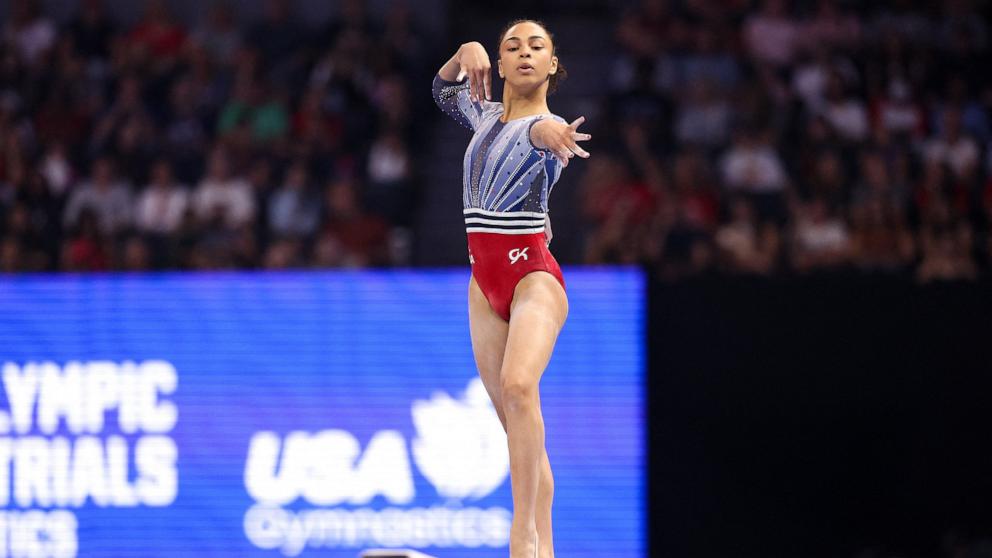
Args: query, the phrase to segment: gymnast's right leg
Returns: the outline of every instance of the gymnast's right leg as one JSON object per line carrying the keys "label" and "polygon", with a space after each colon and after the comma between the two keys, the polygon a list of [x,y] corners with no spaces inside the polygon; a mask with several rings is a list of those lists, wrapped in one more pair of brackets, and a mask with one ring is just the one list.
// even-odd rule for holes
{"label": "gymnast's right leg", "polygon": [[[509,328],[509,324],[503,320],[493,311],[481,290],[472,277],[469,287],[469,307],[470,323],[473,351],[480,376],[493,403],[502,425],[506,430],[506,420],[500,395],[500,376]],[[540,558],[554,558],[551,513],[554,489],[552,471],[546,451],[543,456],[537,497],[536,528],[538,534]]]}

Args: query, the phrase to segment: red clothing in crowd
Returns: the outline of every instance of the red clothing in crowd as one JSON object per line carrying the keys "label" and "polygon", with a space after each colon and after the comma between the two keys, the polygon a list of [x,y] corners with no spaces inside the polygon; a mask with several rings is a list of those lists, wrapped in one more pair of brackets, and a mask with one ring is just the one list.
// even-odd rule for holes
{"label": "red clothing in crowd", "polygon": [[151,55],[156,58],[170,58],[178,55],[186,40],[186,34],[180,27],[170,24],[165,24],[150,22],[145,22],[137,25],[129,35],[129,39],[133,44],[146,48]]}

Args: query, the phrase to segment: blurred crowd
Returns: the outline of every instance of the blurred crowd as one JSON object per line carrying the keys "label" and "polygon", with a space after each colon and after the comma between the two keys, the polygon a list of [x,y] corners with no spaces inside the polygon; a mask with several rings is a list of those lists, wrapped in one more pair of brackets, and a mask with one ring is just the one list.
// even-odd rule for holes
{"label": "blurred crowd", "polygon": [[258,20],[239,24],[238,3],[221,0],[203,10],[203,20],[186,26],[173,15],[166,0],[148,0],[142,4],[143,16],[133,24],[121,23],[100,0],[81,0],[78,11],[57,23],[37,0],[11,0],[0,40],[0,272],[64,270],[68,271],[380,266],[405,263],[409,255],[411,217],[416,203],[418,144],[411,138],[421,111],[408,93],[411,81],[425,74],[425,49],[406,2],[395,2],[373,22],[361,0],[343,0],[331,21],[299,23],[288,0],[267,0]]}
{"label": "blurred crowd", "polygon": [[584,253],[588,262],[643,263],[669,278],[711,274],[788,275],[816,273],[867,273],[912,276],[922,280],[969,280],[989,273],[992,263],[992,90],[989,25],[980,4],[969,0],[856,2],[850,1],[643,0],[620,16],[613,32],[620,49],[612,68],[611,91],[596,138],[602,142],[581,180],[582,210],[590,229]]}
{"label": "blurred crowd", "polygon": [[[99,0],[80,0],[78,12],[55,21],[38,0],[11,0],[0,37],[0,271],[43,271],[390,266],[408,264],[421,184],[417,161],[425,159],[428,145],[413,132],[441,118],[422,88],[439,61],[411,21],[412,2],[394,1],[373,18],[363,0],[342,0],[330,21],[301,23],[290,0],[266,0],[260,17],[246,21],[234,1],[219,0],[203,10],[202,21],[186,24],[173,15],[166,0],[144,0],[139,21],[122,22]],[[584,259],[590,263],[640,263],[669,279],[717,273],[767,275],[862,272],[917,277],[920,281],[974,279],[992,272],[992,96],[990,28],[979,0],[853,2],[836,0],[641,0],[619,13],[613,30],[617,48],[590,158],[577,177],[586,236]]]}

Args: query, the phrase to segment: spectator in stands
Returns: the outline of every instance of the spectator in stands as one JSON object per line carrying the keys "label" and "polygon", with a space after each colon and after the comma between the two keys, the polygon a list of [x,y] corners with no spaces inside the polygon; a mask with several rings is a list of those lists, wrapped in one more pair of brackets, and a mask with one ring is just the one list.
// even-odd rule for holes
{"label": "spectator in stands", "polygon": [[150,182],[139,195],[135,209],[136,225],[137,230],[143,233],[156,236],[166,236],[175,234],[178,230],[189,203],[187,187],[177,182],[174,177],[171,163],[166,159],[159,159],[152,168]]}
{"label": "spectator in stands", "polygon": [[131,184],[139,184],[148,182],[150,166],[157,157],[160,150],[155,140],[152,122],[138,117],[131,117],[124,121],[116,133],[113,142],[108,149],[118,163],[118,173]]}
{"label": "spectator in stands", "polygon": [[199,220],[203,223],[211,223],[233,229],[249,224],[255,219],[256,206],[251,187],[245,179],[232,173],[228,154],[221,148],[215,148],[210,157],[206,176],[193,193],[193,207]]}
{"label": "spectator in stands", "polygon": [[971,137],[979,143],[987,145],[992,138],[992,122],[988,104],[992,102],[992,86],[986,85],[985,94],[991,96],[983,101],[979,96],[972,92],[972,87],[967,79],[960,75],[952,75],[947,83],[943,98],[936,102],[932,111],[933,129],[942,130],[941,123],[945,120],[947,111],[957,109],[960,113],[961,126],[965,134]]}
{"label": "spectator in stands", "polygon": [[401,76],[397,74],[388,74],[381,77],[376,88],[372,90],[371,95],[374,108],[379,112],[379,130],[402,133],[409,127],[411,118],[409,106],[406,100],[409,93]]}
{"label": "spectator in stands", "polygon": [[864,272],[893,274],[907,271],[916,256],[916,248],[913,236],[908,227],[903,215],[894,204],[888,203],[884,195],[872,195],[851,207],[851,259],[856,268]]}
{"label": "spectator in stands", "polygon": [[843,77],[838,72],[833,72],[828,78],[825,95],[825,103],[822,109],[822,114],[837,134],[840,139],[852,143],[857,143],[866,140],[868,135],[868,114],[865,102],[854,94],[852,89],[844,81]]}
{"label": "spectator in stands", "polygon": [[971,256],[971,248],[972,234],[970,226],[966,223],[961,223],[956,229],[940,228],[927,228],[921,233],[922,259],[916,273],[917,279],[924,282],[974,279],[977,275],[977,268]]}
{"label": "spectator in stands", "polygon": [[414,196],[411,185],[413,164],[406,145],[397,130],[387,130],[373,142],[369,152],[367,173],[369,181],[366,198],[368,207],[373,208],[391,222],[409,226],[414,221],[409,209],[412,205]]}
{"label": "spectator in stands", "polygon": [[971,176],[977,169],[979,163],[980,153],[976,142],[962,130],[961,113],[958,108],[950,108],[944,111],[942,124],[937,135],[928,140],[923,148],[923,156],[926,163],[946,164],[957,178]]}
{"label": "spectator in stands", "polygon": [[[349,0],[311,36],[294,16],[292,0],[266,0],[262,19],[240,26],[230,3],[215,3],[201,22],[176,20],[164,0],[145,1],[140,22],[127,27],[99,0],[80,0],[78,12],[57,17],[37,0],[12,0],[0,37],[0,263],[5,269],[242,268],[390,264],[416,218],[424,129],[415,87],[429,42],[413,28],[411,4],[396,1],[384,15],[360,0]],[[838,0],[745,2],[643,0],[617,15],[615,60],[608,95],[601,100],[599,136],[609,144],[576,175],[588,262],[639,262],[673,278],[717,271],[771,273],[844,269],[964,278],[992,271],[992,93],[986,71],[990,44],[988,23],[971,0],[931,5],[911,0],[854,4]],[[336,184],[317,195],[322,203],[298,202],[289,180],[277,190],[274,175],[304,164],[309,184]],[[306,229],[289,242],[271,216],[291,213],[304,208]],[[157,193],[162,158],[173,162],[168,196]],[[147,209],[157,195],[170,201],[165,212]],[[184,184],[197,185],[181,211]],[[147,185],[132,204],[131,184]],[[311,229],[313,207],[323,205]]]}
{"label": "spectator in stands", "polygon": [[862,27],[858,18],[835,0],[819,0],[816,4],[815,15],[801,26],[803,45],[814,45],[832,50],[851,50],[857,47],[862,35]]}
{"label": "spectator in stands", "polygon": [[720,205],[719,197],[713,178],[713,173],[708,169],[705,155],[699,151],[687,149],[676,154],[673,163],[673,203],[681,207],[680,210],[694,229],[710,231],[715,230],[718,224]]}
{"label": "spectator in stands", "polygon": [[720,165],[722,177],[727,189],[732,192],[757,193],[782,192],[788,184],[788,177],[779,155],[770,142],[770,132],[748,129],[741,129],[735,135],[733,143],[721,158]]}
{"label": "spectator in stands", "polygon": [[925,109],[912,95],[909,82],[900,77],[891,80],[888,85],[886,93],[873,99],[869,111],[872,129],[881,129],[894,136],[900,141],[907,142],[917,142],[923,138],[927,130],[926,113]]}
{"label": "spectator in stands", "polygon": [[328,36],[335,41],[343,32],[353,32],[365,37],[370,37],[380,31],[377,26],[372,20],[367,9],[367,2],[360,0],[342,0],[340,7],[340,17],[333,19],[328,27]]}
{"label": "spectator in stands", "polygon": [[242,33],[236,25],[232,8],[230,4],[225,2],[216,2],[209,7],[205,18],[191,35],[191,39],[206,51],[208,56],[222,66],[233,66],[237,52],[243,47]]}
{"label": "spectator in stands", "polygon": [[57,37],[57,31],[53,22],[42,14],[41,3],[37,0],[13,0],[11,4],[11,16],[2,31],[2,38],[4,43],[14,50],[20,59],[27,67],[39,66],[55,44]]}
{"label": "spectator in stands", "polygon": [[210,133],[204,108],[197,102],[194,81],[190,76],[183,76],[174,82],[170,92],[167,121],[162,130],[162,149],[175,164],[175,173],[183,182],[190,183],[194,181],[201,175],[203,168],[203,154],[209,145]]}
{"label": "spectator in stands", "polygon": [[5,267],[12,271],[22,271],[30,269],[25,253],[30,245],[37,243],[37,236],[32,229],[28,208],[22,203],[14,203],[8,211],[8,217],[5,226],[5,240],[16,244],[16,248],[8,246],[6,258]]}
{"label": "spectator in stands", "polygon": [[151,115],[143,97],[144,82],[137,74],[123,76],[119,82],[113,103],[96,121],[90,141],[90,152],[101,152],[111,147],[114,139],[121,128],[129,122],[143,122],[151,120]]}
{"label": "spectator in stands", "polygon": [[654,63],[655,58],[668,41],[674,40],[673,31],[674,18],[668,0],[643,0],[636,8],[627,12],[621,16],[619,24],[616,29],[616,39],[623,49],[624,54],[631,57],[634,65],[641,63]]}
{"label": "spectator in stands", "polygon": [[381,266],[389,262],[388,239],[388,229],[385,221],[378,217],[365,212],[359,204],[357,188],[353,181],[346,179],[330,181],[325,191],[326,224],[323,229],[321,242],[326,243],[335,242],[339,248],[338,258],[330,263],[337,266],[354,267]]}
{"label": "spectator in stands", "polygon": [[686,206],[675,206],[674,217],[670,225],[663,229],[663,237],[659,251],[652,259],[661,276],[671,280],[701,275],[712,269],[714,265],[715,253],[712,236],[709,231],[702,229],[692,221]]}
{"label": "spectator in stands", "polygon": [[771,223],[759,224],[752,205],[746,198],[738,197],[731,204],[731,219],[720,227],[715,236],[715,244],[718,251],[719,262],[725,270],[734,273],[744,273],[764,275],[770,274],[773,270],[778,258],[781,240],[777,228]]}
{"label": "spectator in stands", "polygon": [[910,193],[904,189],[904,185],[897,184],[891,177],[888,164],[882,153],[869,151],[862,154],[860,160],[860,179],[854,188],[851,197],[851,202],[854,207],[877,201],[885,210],[905,215]]}
{"label": "spectator in stands", "polygon": [[271,243],[264,256],[264,268],[272,270],[283,269],[297,268],[302,266],[302,253],[300,241],[295,239],[287,238],[282,238]]}
{"label": "spectator in stands", "polygon": [[[60,198],[52,193],[42,174],[36,170],[30,170],[27,175],[25,182],[16,195],[15,204],[11,212],[11,219],[7,231],[16,234],[21,245],[20,249],[25,269],[36,271],[47,271],[55,268],[62,230]],[[23,219],[22,223],[16,224],[19,219]]]}
{"label": "spectator in stands", "polygon": [[786,67],[793,63],[802,43],[802,30],[798,21],[790,14],[786,0],[762,0],[760,12],[747,18],[744,24],[743,32],[745,44],[752,59],[759,64],[773,67],[777,69]]}
{"label": "spectator in stands", "polygon": [[13,273],[23,271],[21,259],[21,243],[15,236],[0,236],[0,273]]}
{"label": "spectator in stands", "polygon": [[73,165],[69,160],[65,145],[56,141],[49,144],[39,164],[39,170],[54,198],[60,198],[65,195],[72,184],[76,179],[76,172]]}
{"label": "spectator in stands", "polygon": [[895,37],[915,43],[926,44],[931,43],[935,35],[935,31],[926,12],[920,9],[910,0],[897,0],[882,5],[873,19],[871,27],[878,30],[881,37],[888,41]]}
{"label": "spectator in stands", "polygon": [[133,218],[132,200],[130,186],[116,176],[115,163],[112,158],[104,156],[96,160],[93,164],[90,178],[81,183],[69,196],[63,219],[66,228],[79,230],[78,238],[87,243],[97,243],[97,239],[89,230],[93,224],[80,222],[83,213],[89,210],[100,234],[110,237],[123,232],[132,224]]}
{"label": "spectator in stands", "polygon": [[792,247],[791,259],[793,268],[801,272],[826,269],[837,269],[849,263],[851,249],[849,232],[846,224],[825,199],[815,198],[809,202],[799,204],[796,213],[796,220],[791,241]]}
{"label": "spectator in stands", "polygon": [[741,65],[731,52],[727,44],[730,38],[723,27],[712,28],[708,26],[700,26],[692,31],[692,50],[682,58],[681,81],[680,86],[691,86],[697,82],[705,82],[712,85],[716,89],[722,91],[731,91],[741,81]]}
{"label": "spectator in stands", "polygon": [[342,146],[343,120],[335,115],[328,114],[324,105],[324,95],[322,90],[314,87],[306,90],[303,94],[296,111],[291,118],[291,134],[295,152],[298,156],[305,157],[321,152],[339,150]]}
{"label": "spectator in stands", "polygon": [[68,35],[72,41],[75,52],[91,63],[95,62],[100,65],[98,71],[102,71],[102,66],[110,57],[111,43],[116,31],[116,26],[107,16],[103,0],[82,0],[79,14],[72,19],[67,29]]}
{"label": "spectator in stands", "polygon": [[805,199],[818,198],[829,204],[832,208],[837,209],[847,202],[849,197],[849,182],[841,154],[836,150],[825,150],[816,158],[812,174],[806,181],[800,184],[800,193]]}
{"label": "spectator in stands", "polygon": [[146,271],[150,269],[150,253],[148,245],[144,239],[140,236],[135,235],[127,238],[124,244],[122,260],[120,268],[127,271],[138,272]]}
{"label": "spectator in stands", "polygon": [[[402,0],[391,2],[385,17],[385,22],[381,41],[388,50],[390,56],[396,59],[396,64],[400,72],[408,76],[414,76],[425,60],[427,46],[423,33],[416,30],[413,18],[414,12],[411,8],[409,1]],[[365,3],[360,3],[364,7]]]}
{"label": "spectator in stands", "polygon": [[[640,263],[643,257],[657,257],[655,253],[647,254],[645,248],[646,235],[650,222],[638,217],[645,215],[643,211],[639,211],[634,197],[630,195],[633,190],[623,191],[625,195],[614,201],[597,231],[587,242],[586,251],[586,259],[590,262],[606,261],[630,265]],[[661,246],[651,246],[660,251]],[[657,227],[663,231],[663,226]]]}
{"label": "spectator in stands", "polygon": [[295,161],[286,171],[282,186],[274,192],[269,200],[267,209],[270,231],[278,239],[309,239],[317,231],[320,215],[319,197],[315,196],[311,190],[309,172],[304,161]]}
{"label": "spectator in stands", "polygon": [[217,121],[217,131],[222,138],[233,136],[239,132],[251,136],[255,122],[257,111],[263,101],[261,87],[255,78],[249,75],[239,75],[233,89],[231,96],[222,108]]}
{"label": "spectator in stands", "polygon": [[108,238],[101,233],[99,216],[93,208],[85,207],[80,211],[71,235],[67,240],[62,249],[62,268],[68,271],[105,271],[110,269],[110,252]]}
{"label": "spectator in stands", "polygon": [[247,34],[247,43],[260,54],[263,67],[273,82],[283,82],[297,71],[303,62],[303,54],[300,49],[305,35],[293,19],[289,0],[265,0],[263,19],[251,27]]}
{"label": "spectator in stands", "polygon": [[675,136],[678,141],[683,144],[703,146],[710,149],[715,149],[725,144],[729,136],[732,116],[731,106],[712,83],[707,80],[698,80],[688,83],[686,97],[680,104],[676,115]]}
{"label": "spectator in stands", "polygon": [[187,37],[185,29],[174,20],[165,0],[146,0],[145,9],[143,19],[134,26],[127,35],[129,47],[135,49],[138,57],[143,60],[147,60],[153,73],[160,75],[171,70],[176,63]]}

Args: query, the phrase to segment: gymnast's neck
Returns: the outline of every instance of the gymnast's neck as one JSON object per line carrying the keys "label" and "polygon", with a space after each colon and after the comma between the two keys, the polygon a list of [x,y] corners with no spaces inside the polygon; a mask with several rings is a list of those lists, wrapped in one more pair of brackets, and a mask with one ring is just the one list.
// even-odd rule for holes
{"label": "gymnast's neck", "polygon": [[504,114],[502,118],[504,122],[514,119],[540,114],[546,114],[550,112],[547,102],[547,92],[548,84],[546,81],[539,86],[528,91],[518,90],[509,82],[504,82],[503,101]]}

